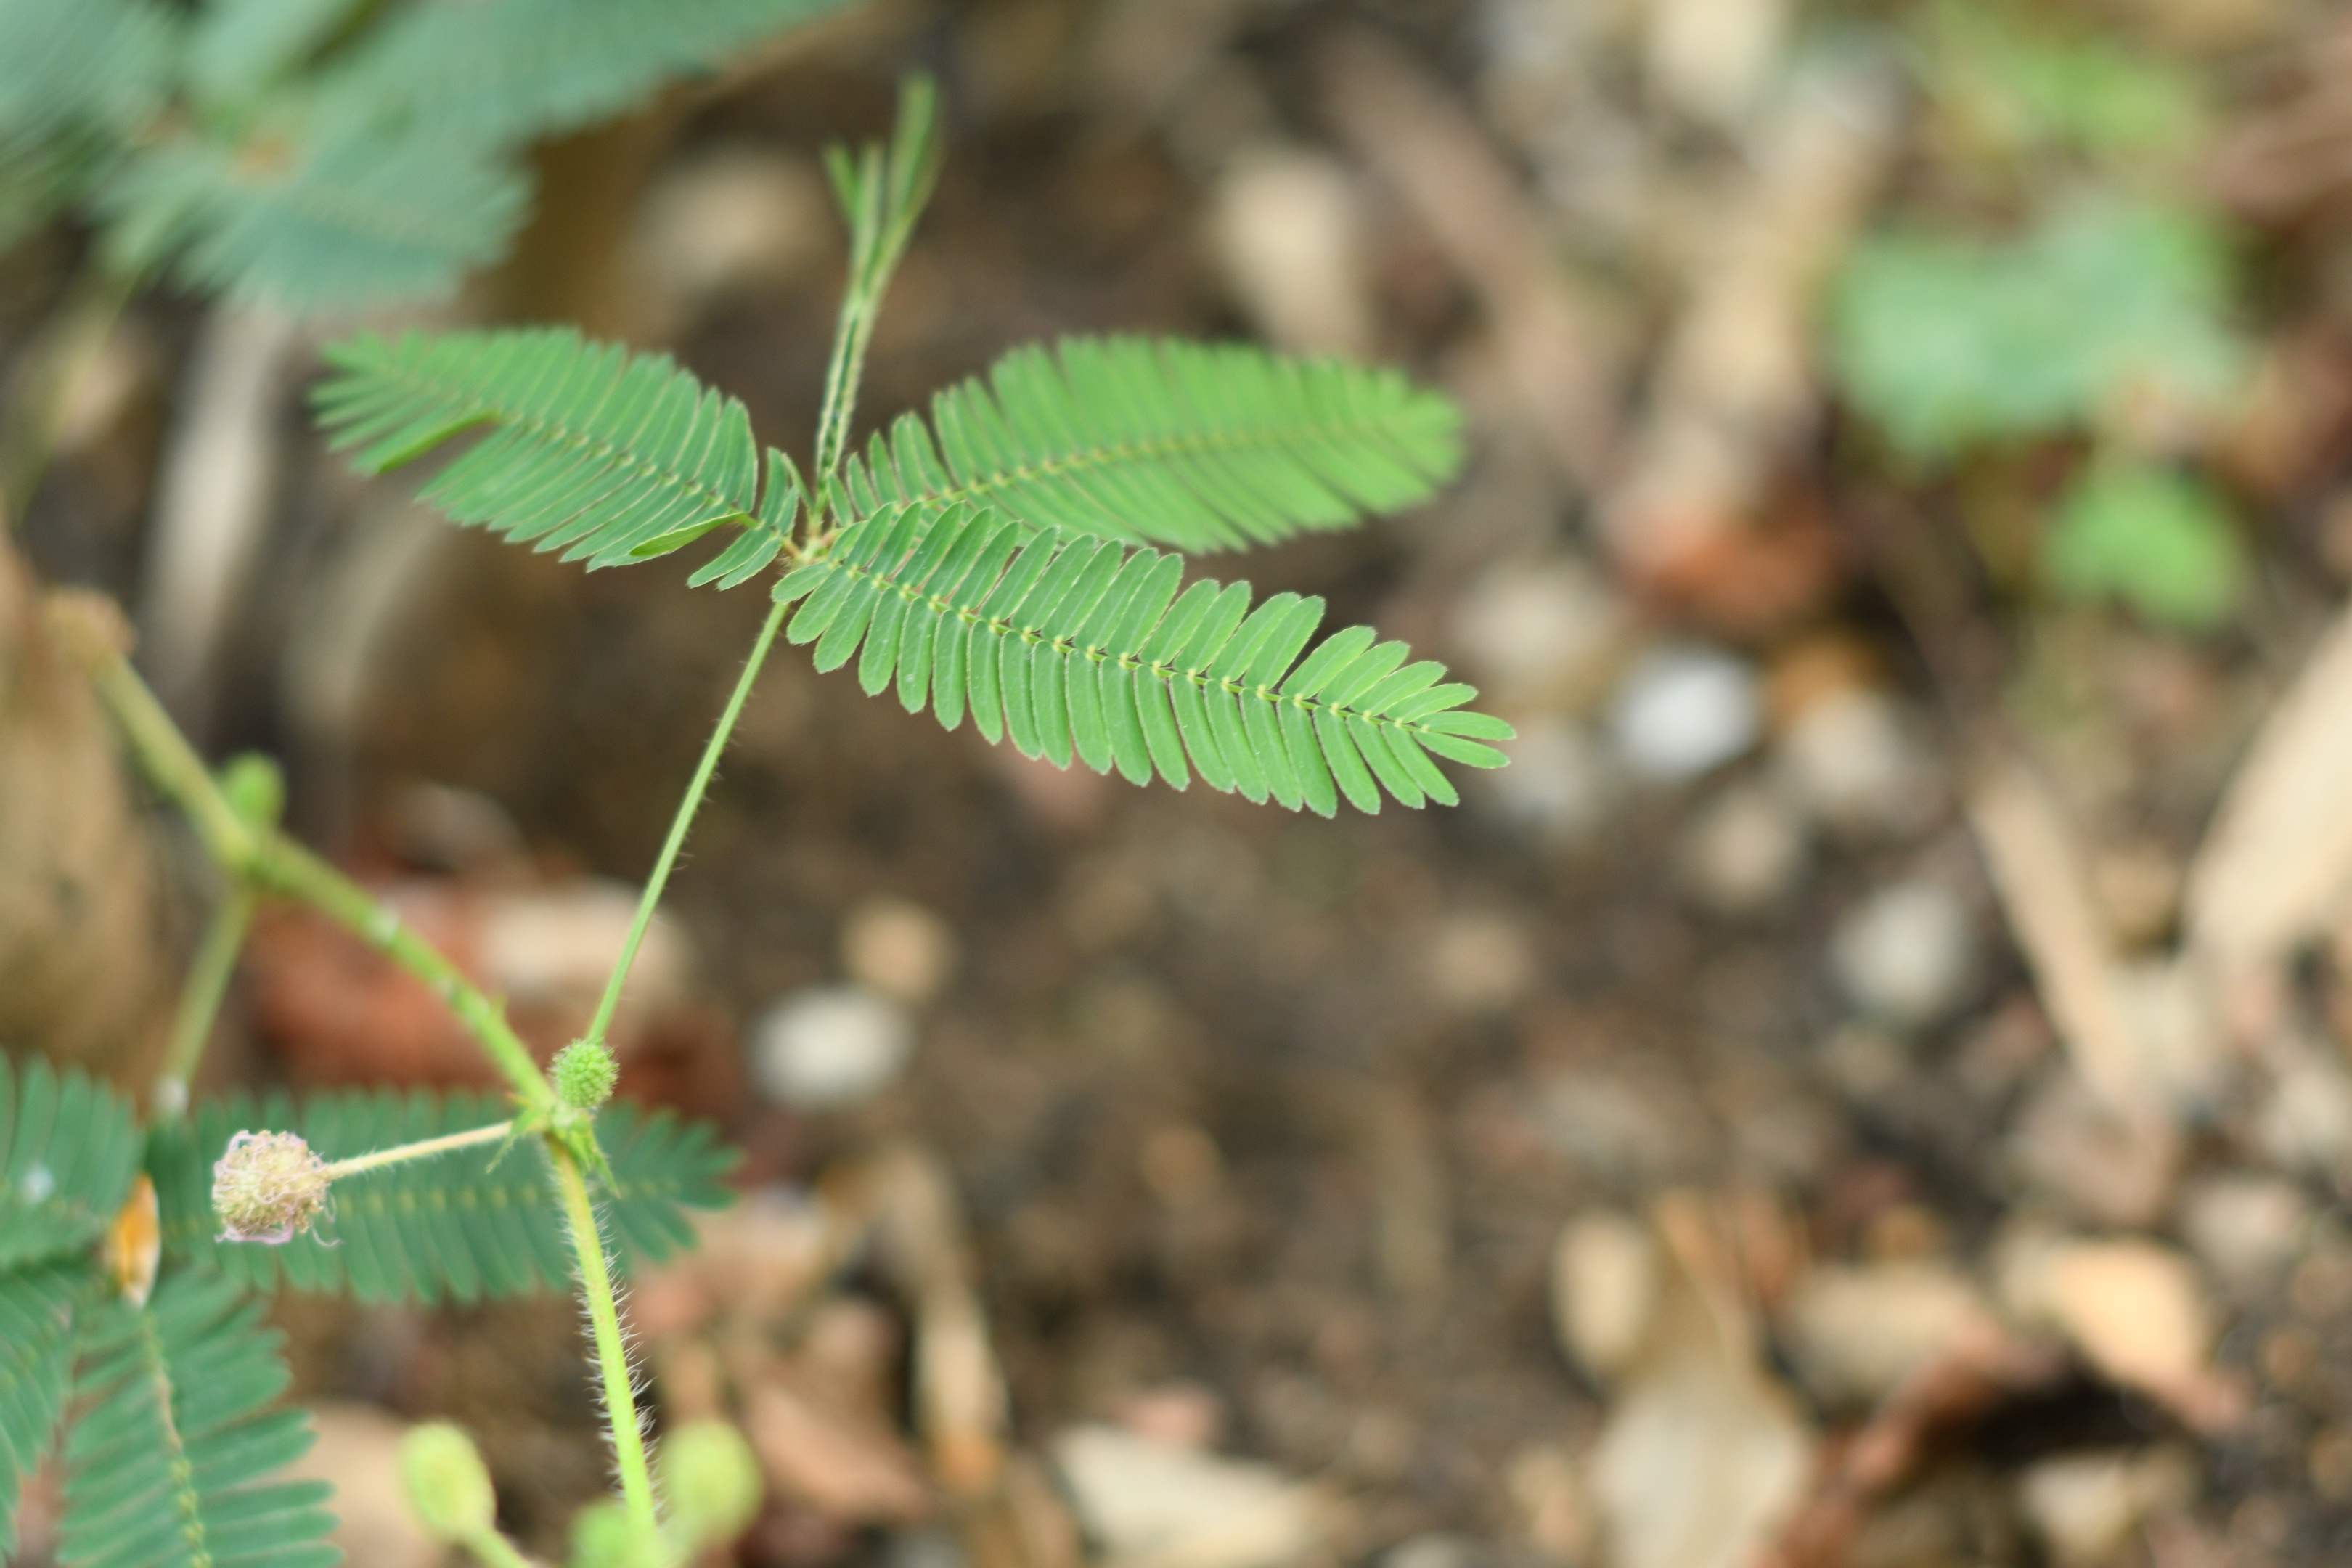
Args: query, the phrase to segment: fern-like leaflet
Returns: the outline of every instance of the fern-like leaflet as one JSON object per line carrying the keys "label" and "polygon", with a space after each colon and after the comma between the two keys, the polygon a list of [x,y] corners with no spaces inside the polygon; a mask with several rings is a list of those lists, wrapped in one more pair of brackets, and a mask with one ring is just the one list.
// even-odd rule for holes
{"label": "fern-like leaflet", "polygon": [[331,1568],[341,1555],[326,1539],[335,1521],[323,1505],[332,1491],[328,1482],[270,1479],[311,1446],[308,1417],[298,1408],[269,1408],[289,1382],[276,1332],[262,1326],[260,1308],[226,1279],[184,1271],[166,1276],[143,1305],[106,1296],[87,1315],[73,1391],[81,1412],[67,1442],[66,1508],[59,1538],[59,1560],[69,1568]]}
{"label": "fern-like leaflet", "polygon": [[929,704],[949,729],[968,714],[983,735],[1066,768],[1071,760],[1144,784],[1153,772],[1181,789],[1194,770],[1213,788],[1331,816],[1341,795],[1363,812],[1378,812],[1382,790],[1410,806],[1457,799],[1429,752],[1475,766],[1499,766],[1506,758],[1483,742],[1511,736],[1502,721],[1461,710],[1475,689],[1445,681],[1436,661],[1408,662],[1408,647],[1360,626],[1337,634],[1299,659],[1322,618],[1322,600],[1279,593],[1252,609],[1249,584],[1198,581],[1180,595],[1181,558],[1050,529],[1034,532],[988,509],[900,505],[845,530],[825,556],[779,584],[778,597],[806,596],[786,633],[794,643],[814,643],[818,668],[836,668],[862,652],[858,678],[869,694],[893,688],[909,712]]}
{"label": "fern-like leaflet", "polygon": [[[259,1104],[241,1096],[206,1104],[189,1123],[157,1129],[152,1155],[166,1249],[259,1290],[285,1284],[308,1291],[345,1291],[367,1300],[472,1300],[565,1287],[571,1268],[544,1152],[534,1139],[454,1151],[425,1161],[389,1165],[337,1182],[330,1211],[312,1230],[278,1247],[219,1241],[209,1194],[213,1163],[236,1130],[297,1131],[321,1158],[334,1160],[505,1121],[512,1108],[488,1096],[373,1090],[321,1094],[299,1106],[281,1094]],[[597,1136],[613,1171],[600,1195],[604,1218],[627,1257],[660,1261],[691,1242],[685,1208],[719,1206],[730,1199],[721,1179],[736,1157],[704,1124],[614,1101],[597,1115]]]}
{"label": "fern-like leaflet", "polygon": [[741,403],[705,388],[663,356],[635,356],[562,329],[514,332],[361,337],[327,351],[337,374],[314,397],[320,417],[361,469],[381,473],[469,430],[486,430],[485,438],[436,476],[421,494],[457,520],[600,568],[667,553],[724,524],[740,525],[744,532],[694,579],[732,586],[768,566],[790,537],[800,488],[788,458],[771,449],[763,502],[759,451]]}
{"label": "fern-like leaflet", "polygon": [[1286,359],[1246,345],[1205,345],[1129,337],[1077,338],[1010,353],[987,374],[937,394],[929,423],[904,414],[844,471],[854,516],[898,502],[963,500],[993,507],[1023,522],[1198,552],[1278,541],[1302,531],[1328,531],[1428,499],[1460,466],[1459,414],[1446,398],[1415,388],[1401,375],[1331,361]]}

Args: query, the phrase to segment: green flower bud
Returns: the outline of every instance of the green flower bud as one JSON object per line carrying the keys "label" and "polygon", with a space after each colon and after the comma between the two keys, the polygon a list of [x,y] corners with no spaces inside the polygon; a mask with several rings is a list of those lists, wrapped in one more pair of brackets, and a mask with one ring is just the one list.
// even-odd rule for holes
{"label": "green flower bud", "polygon": [[324,1163],[297,1133],[240,1131],[233,1136],[215,1167],[212,1200],[223,1226],[222,1240],[282,1244],[307,1230],[324,1206],[330,1184]]}
{"label": "green flower bud", "polygon": [[572,1531],[572,1568],[657,1568],[648,1551],[635,1537],[626,1508],[618,1499],[605,1498],[583,1507],[574,1518]]}
{"label": "green flower bud", "polygon": [[403,1436],[399,1452],[400,1469],[409,1505],[432,1537],[446,1543],[466,1543],[495,1530],[495,1498],[490,1477],[473,1442],[457,1426],[438,1421],[413,1427]]}
{"label": "green flower bud", "polygon": [[275,827],[282,813],[285,791],[282,773],[273,760],[256,752],[243,752],[230,759],[220,773],[221,790],[241,820],[257,827]]}
{"label": "green flower bud", "polygon": [[706,1419],[687,1424],[667,1436],[661,1446],[659,1464],[673,1531],[693,1550],[739,1535],[759,1511],[763,1484],[757,1460],[745,1438],[731,1424]]}
{"label": "green flower bud", "polygon": [[599,1043],[580,1039],[563,1048],[552,1062],[552,1079],[557,1093],[564,1104],[582,1110],[593,1110],[610,1097],[618,1076],[618,1068],[609,1050]]}

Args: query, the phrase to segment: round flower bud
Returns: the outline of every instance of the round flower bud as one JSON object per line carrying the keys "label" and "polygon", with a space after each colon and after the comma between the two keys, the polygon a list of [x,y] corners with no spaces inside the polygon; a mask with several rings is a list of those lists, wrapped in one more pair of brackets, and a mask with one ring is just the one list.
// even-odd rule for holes
{"label": "round flower bud", "polygon": [[673,1530],[694,1549],[739,1535],[759,1511],[762,1485],[758,1463],[746,1440],[734,1426],[722,1421],[706,1420],[688,1423],[666,1436],[660,1450],[660,1465]]}
{"label": "round flower bud", "polygon": [[617,1067],[609,1050],[599,1043],[583,1040],[573,1042],[558,1054],[552,1064],[552,1079],[558,1095],[565,1104],[580,1110],[593,1110],[610,1097],[617,1079]]}
{"label": "round flower bud", "polygon": [[215,1166],[212,1200],[223,1226],[222,1240],[282,1244],[308,1229],[325,1205],[329,1185],[325,1164],[299,1136],[290,1131],[236,1132]]}
{"label": "round flower bud", "polygon": [[647,1545],[637,1539],[625,1507],[616,1499],[605,1498],[584,1506],[574,1517],[572,1531],[572,1568],[655,1568]]}
{"label": "round flower bud", "polygon": [[399,1448],[399,1468],[410,1507],[431,1536],[446,1543],[463,1543],[481,1537],[495,1528],[495,1496],[490,1477],[473,1442],[458,1426],[444,1421],[413,1426],[403,1437]]}

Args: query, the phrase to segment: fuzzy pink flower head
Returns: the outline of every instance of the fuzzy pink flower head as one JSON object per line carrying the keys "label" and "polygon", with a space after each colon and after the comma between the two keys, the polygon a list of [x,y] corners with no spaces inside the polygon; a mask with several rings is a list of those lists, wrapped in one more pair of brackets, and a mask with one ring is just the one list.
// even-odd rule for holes
{"label": "fuzzy pink flower head", "polygon": [[214,1206],[223,1225],[222,1240],[282,1245],[308,1229],[325,1205],[330,1184],[325,1164],[297,1133],[279,1131],[240,1131],[234,1135],[215,1165],[212,1194]]}

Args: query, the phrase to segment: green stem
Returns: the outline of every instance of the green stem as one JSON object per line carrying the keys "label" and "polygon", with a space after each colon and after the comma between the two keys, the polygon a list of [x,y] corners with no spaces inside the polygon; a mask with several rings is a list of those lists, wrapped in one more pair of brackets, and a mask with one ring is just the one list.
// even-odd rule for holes
{"label": "green stem", "polygon": [[84,626],[65,640],[88,670],[95,687],[150,779],[187,815],[212,858],[232,877],[255,888],[307,903],[354,932],[433,991],[474,1037],[525,1103],[538,1108],[554,1105],[553,1089],[497,1004],[442,953],[403,924],[397,912],[303,847],[275,829],[258,828],[237,814],[204,763],[104,629]]}
{"label": "green stem", "polygon": [[606,1405],[606,1412],[625,1504],[639,1542],[648,1546],[657,1539],[659,1524],[635,1398],[635,1392],[603,1241],[580,1163],[559,1140],[550,1138],[546,1143],[562,1194],[582,1292],[588,1311]]}
{"label": "green stem", "polygon": [[101,351],[137,286],[138,279],[101,265],[90,265],[74,279],[47,328],[29,348],[8,388],[6,433],[0,444],[0,533],[24,516],[43,479],[76,392]]}
{"label": "green stem", "polygon": [[634,961],[729,740],[790,606],[777,603],[771,607],[732,693],[703,751],[698,768],[676,812],[667,839],[644,888],[635,916],[584,1038],[601,1044],[604,1041]]}
{"label": "green stem", "polygon": [[208,923],[193,963],[173,1022],[163,1065],[152,1087],[151,1100],[158,1116],[169,1119],[184,1113],[193,1082],[259,900],[249,883],[240,880],[233,884]]}
{"label": "green stem", "polygon": [[320,1173],[330,1183],[383,1167],[426,1158],[510,1136],[515,1128],[509,1121],[382,1149],[324,1165]]}

